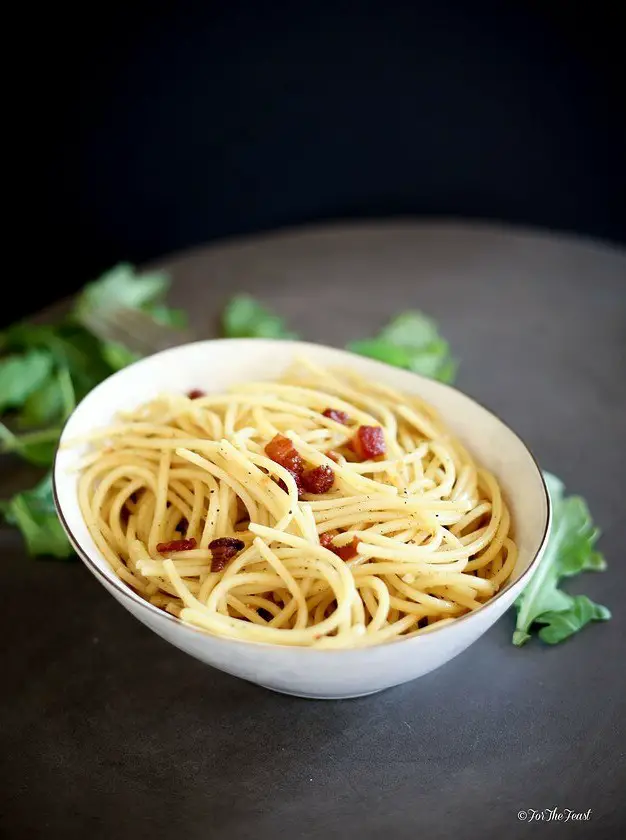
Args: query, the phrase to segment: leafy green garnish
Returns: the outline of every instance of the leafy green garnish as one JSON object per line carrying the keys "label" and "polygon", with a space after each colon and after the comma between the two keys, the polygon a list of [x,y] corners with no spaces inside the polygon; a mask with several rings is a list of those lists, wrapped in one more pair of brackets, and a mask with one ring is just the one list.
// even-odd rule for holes
{"label": "leafy green garnish", "polygon": [[57,377],[51,376],[37,390],[30,394],[22,406],[19,417],[20,421],[19,425],[24,428],[41,427],[53,423],[62,413],[63,398]]}
{"label": "leafy green garnish", "polygon": [[51,466],[61,430],[61,426],[52,426],[48,428],[19,435],[14,434],[5,424],[0,422],[0,454],[15,454],[27,461],[37,466]]}
{"label": "leafy green garnish", "polygon": [[184,329],[188,323],[187,313],[183,310],[170,307],[162,303],[146,304],[141,307],[143,311],[150,315],[155,322],[163,326],[175,329]]}
{"label": "leafy green garnish", "polygon": [[252,297],[244,294],[232,298],[225,308],[222,318],[222,325],[224,336],[228,338],[254,337],[263,338],[297,339],[299,335],[287,329],[282,318],[268,310]]}
{"label": "leafy green garnish", "polygon": [[101,351],[103,359],[110,367],[113,371],[117,371],[131,364],[141,358],[140,355],[132,351],[123,345],[117,342],[112,342],[102,342],[101,347]]}
{"label": "leafy green garnish", "polygon": [[612,618],[609,609],[592,601],[585,595],[572,596],[572,602],[570,608],[561,612],[549,612],[542,615],[537,621],[545,624],[539,632],[539,637],[548,644],[555,644],[562,641],[580,630],[592,621],[602,621]]}
{"label": "leafy green garnish", "polygon": [[47,353],[33,349],[22,355],[13,355],[0,360],[0,412],[10,409],[19,409],[36,390],[45,385],[52,368],[52,360]]}
{"label": "leafy green garnish", "polygon": [[[51,467],[63,424],[79,400],[109,375],[140,358],[123,345],[102,341],[88,329],[91,314],[117,308],[138,308],[165,326],[180,327],[186,323],[185,314],[166,305],[164,299],[169,283],[168,276],[161,272],[137,275],[131,266],[123,263],[84,288],[71,314],[55,325],[15,324],[0,334],[0,412],[10,412],[0,424],[0,454],[14,454],[40,467]],[[44,485],[35,490],[18,494],[9,501],[0,503],[0,510],[7,520],[22,529],[30,554],[50,554],[63,557],[71,553],[54,512],[51,494],[46,495]]]}
{"label": "leafy green garnish", "polygon": [[75,318],[81,323],[88,322],[86,315],[92,311],[102,312],[122,307],[140,309],[161,304],[169,286],[169,277],[163,272],[153,272],[138,276],[131,265],[122,262],[95,281],[85,286],[78,299],[74,311]]}
{"label": "leafy green garnish", "polygon": [[611,617],[608,609],[593,602],[585,596],[572,596],[559,588],[560,580],[588,570],[594,571],[603,570],[606,566],[603,556],[594,549],[599,533],[593,524],[587,505],[580,496],[564,496],[564,486],[560,480],[548,473],[544,473],[552,504],[553,516],[552,529],[544,555],[532,579],[516,602],[517,614],[516,628],[513,637],[513,643],[520,646],[529,639],[533,623],[544,625],[538,634],[543,641],[552,644],[562,641],[581,629],[591,621],[606,620]]}
{"label": "leafy green garnish", "polygon": [[456,361],[452,358],[448,343],[440,337],[435,322],[418,311],[408,311],[398,316],[374,338],[350,343],[348,349],[356,353],[448,383],[454,380],[456,373]]}
{"label": "leafy green garnish", "polygon": [[53,501],[51,473],[48,473],[40,483],[33,489],[16,494],[10,501],[0,503],[0,510],[8,523],[17,526],[23,534],[30,555],[45,555],[61,558],[67,558],[73,556],[73,550],[58,519]]}
{"label": "leafy green garnish", "polygon": [[[366,356],[446,382],[452,382],[456,372],[456,364],[451,355],[448,343],[441,338],[434,321],[417,311],[409,311],[398,316],[374,338],[353,342],[347,346],[353,352]],[[297,334],[287,329],[283,319],[269,310],[249,295],[239,295],[229,300],[222,317],[223,334],[227,337],[258,337],[292,339],[298,338]]]}

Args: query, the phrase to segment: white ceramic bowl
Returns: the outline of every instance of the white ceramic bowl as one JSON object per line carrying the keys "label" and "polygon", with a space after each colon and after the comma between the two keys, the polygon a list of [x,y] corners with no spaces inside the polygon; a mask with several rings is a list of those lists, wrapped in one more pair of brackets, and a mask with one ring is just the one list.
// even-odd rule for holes
{"label": "white ceramic bowl", "polygon": [[231,640],[210,636],[145,602],[115,575],[91,538],[77,503],[77,473],[72,470],[83,451],[77,448],[58,450],[54,470],[55,501],[62,523],[79,556],[104,587],[139,620],[175,646],[218,669],[276,691],[311,698],[349,698],[369,694],[414,679],[444,664],[473,643],[508,609],[530,579],[544,548],[550,524],[549,498],[538,465],[520,438],[493,414],[455,389],[416,375],[341,350],[301,342],[244,339],[204,341],[181,346],[139,361],[102,382],[81,402],[68,421],[62,435],[62,443],[110,423],[119,410],[128,410],[166,391],[183,392],[196,388],[216,393],[237,382],[276,378],[294,358],[305,355],[321,365],[342,365],[406,391],[418,394],[436,407],[449,426],[482,464],[497,476],[511,508],[519,552],[518,562],[508,585],[483,607],[427,634],[374,647],[352,650],[319,650]]}

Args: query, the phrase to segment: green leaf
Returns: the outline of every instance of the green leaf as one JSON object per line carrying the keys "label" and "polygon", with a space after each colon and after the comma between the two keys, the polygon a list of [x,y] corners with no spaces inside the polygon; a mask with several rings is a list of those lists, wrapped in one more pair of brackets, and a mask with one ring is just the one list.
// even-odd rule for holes
{"label": "green leaf", "polygon": [[437,324],[430,318],[418,311],[408,311],[399,315],[382,330],[380,337],[392,343],[411,348],[421,349],[440,339]]}
{"label": "green leaf", "polygon": [[60,436],[60,430],[55,431],[54,438],[47,442],[27,442],[23,443],[14,451],[24,459],[35,466],[44,467],[49,467],[52,465]]}
{"label": "green leaf", "polygon": [[81,399],[91,389],[114,371],[102,356],[100,341],[84,327],[71,321],[66,321],[56,326],[19,324],[8,329],[4,335],[4,342],[11,351],[27,351],[35,349],[45,350],[59,368],[66,367],[71,376],[77,399]]}
{"label": "green leaf", "polygon": [[10,409],[20,408],[26,401],[30,395],[44,384],[52,369],[52,359],[49,353],[36,350],[32,350],[23,355],[13,355],[0,360],[0,412]]}
{"label": "green leaf", "polygon": [[[0,421],[0,454],[13,453],[39,466],[51,466],[57,446],[62,424],[80,399],[113,372],[139,358],[122,345],[102,342],[87,327],[90,314],[120,307],[141,309],[161,324],[180,328],[186,324],[185,313],[165,306],[164,297],[170,283],[166,274],[154,272],[138,276],[130,265],[119,265],[85,288],[78,300],[72,315],[55,325],[16,324],[0,334],[0,350],[8,356],[0,360],[0,413],[6,409],[18,410],[14,417],[16,429],[37,427],[34,431],[17,434]],[[34,490],[18,494],[8,501],[0,503],[0,511],[8,521],[21,529],[31,554],[47,554],[59,557],[71,556],[72,551],[53,509],[50,476]]]}
{"label": "green leaf", "polygon": [[[56,325],[16,324],[2,334],[2,347],[14,354],[0,362],[0,371],[2,400],[0,411],[8,407],[16,409],[15,424],[16,429],[37,428],[41,430],[18,435],[5,431],[0,442],[0,452],[11,452],[36,465],[49,467],[52,463],[61,425],[79,400],[110,374],[139,358],[122,346],[103,343],[85,327],[70,318]],[[107,295],[118,291],[118,285],[127,272],[123,271],[107,275],[102,286],[93,283],[83,299],[83,305],[106,305]],[[133,279],[132,294],[125,297],[136,302],[150,301],[155,294],[160,294],[167,285],[162,276],[149,276],[146,284]],[[154,303],[158,316],[164,319],[167,308]]]}
{"label": "green leaf", "polygon": [[64,366],[59,369],[57,373],[57,379],[59,391],[61,396],[62,414],[63,422],[67,419],[73,411],[76,406],[76,396],[70,372],[68,367]]}
{"label": "green leaf", "polygon": [[[528,585],[516,602],[518,613],[513,643],[519,646],[529,639],[533,624],[548,624],[539,636],[550,643],[555,643],[580,630],[591,620],[605,620],[611,616],[606,608],[595,604],[583,596],[572,596],[559,588],[560,580],[589,570],[596,571],[604,569],[606,565],[603,557],[594,548],[600,532],[593,524],[589,510],[583,499],[577,496],[565,497],[563,483],[550,473],[544,473],[552,505],[553,517],[552,526],[547,545],[539,566]],[[556,620],[556,615],[561,615],[562,619]]]}
{"label": "green leaf", "polygon": [[71,376],[67,367],[61,367],[57,371],[55,376],[47,379],[37,391],[31,393],[19,412],[19,426],[23,428],[39,427],[60,422],[66,419],[75,407],[76,401]]}
{"label": "green leaf", "polygon": [[1,335],[0,349],[4,352],[12,352],[21,351],[38,347],[48,349],[50,338],[54,335],[56,328],[49,325],[39,325],[23,322],[19,322],[8,327]]}
{"label": "green leaf", "polygon": [[59,363],[67,367],[71,375],[77,401],[81,399],[98,384],[115,371],[103,355],[103,344],[98,338],[81,326],[72,324],[65,324],[59,329],[54,342],[54,353]]}
{"label": "green leaf", "polygon": [[169,286],[169,276],[163,272],[146,273],[138,276],[131,264],[121,263],[85,287],[78,299],[74,312],[78,322],[84,322],[86,313],[96,310],[108,310],[122,307],[133,308],[141,308],[161,302]]}
{"label": "green leaf", "polygon": [[140,359],[140,355],[130,350],[120,343],[114,342],[103,342],[101,346],[101,352],[104,359],[114,372],[119,370]]}
{"label": "green leaf", "polygon": [[[156,272],[137,274],[130,264],[120,264],[92,283],[87,285],[79,297],[74,310],[74,319],[88,329],[93,316],[119,309],[138,309],[147,314],[158,324],[173,329],[183,329],[187,324],[187,317],[184,311],[166,306],[165,296],[170,284],[169,276],[163,272]],[[103,341],[100,354],[111,370],[118,370],[140,357],[120,345],[113,345]]]}
{"label": "green leaf", "polygon": [[20,528],[30,554],[67,558],[73,556],[73,551],[56,514],[53,499],[51,474],[48,474],[34,489],[19,493],[7,502],[3,502],[0,508],[7,522]]}
{"label": "green leaf", "polygon": [[456,360],[450,357],[448,360],[440,363],[437,375],[437,379],[443,383],[450,384],[454,384],[458,370],[458,364]]}
{"label": "green leaf", "polygon": [[347,349],[355,353],[384,362],[390,365],[402,368],[409,368],[411,361],[411,357],[409,351],[402,347],[389,342],[383,339],[367,339],[365,340],[350,342]]}
{"label": "green leaf", "polygon": [[17,435],[10,431],[5,424],[0,422],[0,455],[12,453],[20,456],[31,463],[38,466],[51,466],[61,431],[61,426],[52,427],[24,434]]}
{"label": "green leaf", "polygon": [[74,408],[77,400],[83,397],[115,369],[104,356],[101,342],[79,324],[63,323],[56,327],[19,325],[5,332],[5,340],[11,348],[21,350],[23,355],[15,358],[29,359],[34,354],[45,353],[48,360],[47,375],[30,394],[15,417],[16,428],[42,427],[37,431],[17,435],[12,433],[10,441],[4,432],[0,452],[11,452],[38,466],[51,466],[54,457],[61,425]]}
{"label": "green leaf", "polygon": [[515,630],[513,634],[512,640],[513,644],[519,647],[523,645],[527,641],[531,638],[531,634],[527,632],[520,630]]}
{"label": "green leaf", "polygon": [[17,440],[16,436],[10,431],[4,423],[0,422],[0,453],[8,451],[13,444],[14,441]]}
{"label": "green leaf", "polygon": [[30,394],[20,410],[19,417],[19,426],[29,428],[42,426],[59,421],[63,414],[63,399],[58,380],[54,378],[49,378],[37,390]]}
{"label": "green leaf", "polygon": [[222,326],[225,337],[233,338],[242,337],[255,337],[289,339],[298,339],[297,334],[286,329],[283,319],[268,310],[252,297],[248,295],[238,295],[229,302],[222,316]]}
{"label": "green leaf", "polygon": [[140,307],[146,312],[151,315],[154,320],[161,325],[175,329],[184,329],[188,323],[187,313],[183,310],[170,307],[164,304],[151,305]]}
{"label": "green leaf", "polygon": [[611,613],[607,608],[592,601],[585,595],[572,596],[570,607],[560,612],[547,612],[537,619],[538,623],[545,624],[539,632],[539,637],[548,644],[555,644],[560,642],[577,632],[592,621],[603,621],[611,619]]}
{"label": "green leaf", "polygon": [[349,343],[348,349],[356,353],[445,382],[453,382],[456,372],[456,363],[451,356],[448,343],[440,337],[435,322],[418,311],[409,311],[397,316],[376,338]]}

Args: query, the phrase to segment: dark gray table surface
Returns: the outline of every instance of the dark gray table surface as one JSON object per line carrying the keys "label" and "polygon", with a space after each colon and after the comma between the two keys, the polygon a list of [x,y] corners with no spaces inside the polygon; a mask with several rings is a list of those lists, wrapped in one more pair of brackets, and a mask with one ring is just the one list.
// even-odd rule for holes
{"label": "dark gray table surface", "polygon": [[[464,654],[425,678],[369,698],[338,702],[304,701],[273,694],[211,669],[167,645],[123,610],[79,563],[35,562],[26,558],[18,535],[9,529],[0,533],[2,604],[0,611],[3,683],[0,716],[0,830],[9,838],[158,838],[252,840],[277,837],[334,840],[441,838],[618,837],[626,822],[625,693],[626,557],[622,540],[626,515],[626,255],[606,245],[484,226],[396,223],[337,227],[262,237],[197,251],[172,260],[174,302],[189,308],[199,335],[211,335],[222,303],[236,290],[249,290],[283,313],[303,336],[335,345],[371,333],[396,311],[417,306],[437,318],[462,362],[458,386],[497,412],[525,438],[542,463],[588,499],[603,533],[601,544],[610,564],[608,571],[573,581],[571,586],[610,606],[615,617],[552,649],[534,640],[521,650],[510,645],[513,619],[510,613]],[[549,828],[520,820],[517,812],[553,808],[592,812],[588,823],[554,822]],[[3,491],[25,477],[15,464],[1,462]]]}

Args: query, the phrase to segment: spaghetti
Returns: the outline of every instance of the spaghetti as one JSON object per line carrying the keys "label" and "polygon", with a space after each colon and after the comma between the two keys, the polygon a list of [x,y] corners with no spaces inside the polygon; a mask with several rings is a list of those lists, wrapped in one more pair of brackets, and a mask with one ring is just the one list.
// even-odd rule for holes
{"label": "spaghetti", "polygon": [[369,645],[426,632],[480,607],[506,582],[516,564],[517,550],[511,535],[510,515],[494,476],[477,466],[462,445],[448,432],[433,409],[418,398],[362,378],[350,371],[329,371],[302,360],[277,381],[238,385],[226,394],[169,394],[120,417],[118,424],[97,431],[88,438],[93,447],[81,462],[78,490],[80,506],[93,539],[119,577],[152,604],[209,633],[240,640],[322,648],[347,648]]}

